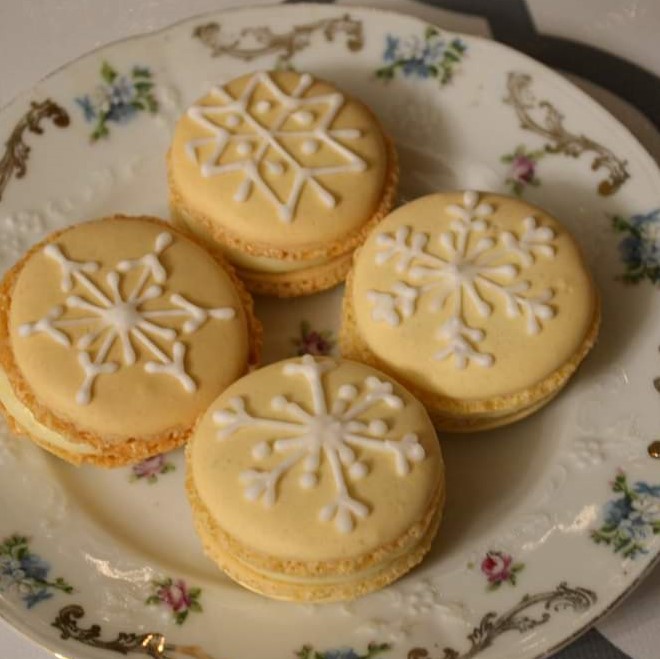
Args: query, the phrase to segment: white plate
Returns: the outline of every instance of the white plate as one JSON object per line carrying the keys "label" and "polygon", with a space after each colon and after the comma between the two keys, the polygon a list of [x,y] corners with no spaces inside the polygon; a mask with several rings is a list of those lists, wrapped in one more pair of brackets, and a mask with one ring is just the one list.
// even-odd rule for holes
{"label": "white plate", "polygon": [[[647,450],[658,430],[659,306],[652,282],[660,278],[660,175],[654,163],[626,129],[575,87],[530,59],[493,42],[436,31],[415,18],[361,9],[295,5],[234,11],[190,20],[158,33],[118,43],[88,55],[51,76],[0,112],[0,137],[8,142],[0,157],[0,257],[3,270],[44,233],[65,224],[115,212],[167,214],[164,157],[173,123],[184,107],[210,85],[254,69],[289,65],[330,79],[367,101],[394,134],[402,159],[402,198],[411,198],[438,188],[470,187],[517,193],[555,213],[571,227],[585,250],[602,293],[604,318],[601,340],[566,392],[542,412],[515,426],[470,437],[443,437],[449,492],[446,519],[432,552],[419,569],[389,588],[351,604],[309,606],[271,602],[230,583],[201,553],[183,492],[183,466],[180,451],[135,468],[106,471],[71,467],[3,431],[0,446],[0,615],[37,642],[65,656],[96,658],[141,654],[158,659],[296,657],[303,659],[541,657],[583,630],[631,589],[657,557],[660,544],[660,472]],[[266,327],[267,362],[305,350],[334,350],[341,288],[325,294],[293,301],[261,300],[257,307]]]}

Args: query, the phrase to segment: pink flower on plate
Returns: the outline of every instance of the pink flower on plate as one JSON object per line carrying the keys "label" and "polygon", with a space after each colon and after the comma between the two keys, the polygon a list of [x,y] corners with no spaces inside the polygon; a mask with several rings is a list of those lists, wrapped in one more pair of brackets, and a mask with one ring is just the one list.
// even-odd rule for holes
{"label": "pink flower on plate", "polygon": [[519,196],[523,194],[527,186],[536,186],[540,185],[540,179],[536,176],[536,171],[539,160],[545,155],[545,150],[528,151],[522,144],[512,152],[501,157],[501,161],[509,165],[505,181],[513,193]]}
{"label": "pink flower on plate", "polygon": [[523,155],[519,155],[513,158],[511,166],[511,177],[518,181],[525,183],[529,183],[534,179],[536,163],[529,157]]}
{"label": "pink flower on plate", "polygon": [[191,601],[187,586],[183,580],[180,579],[167,586],[163,586],[156,592],[161,601],[167,605],[172,611],[177,612],[189,608]]}
{"label": "pink flower on plate", "polygon": [[300,336],[291,340],[294,347],[296,355],[301,356],[307,354],[322,356],[331,354],[335,344],[335,340],[331,331],[327,330],[318,331],[312,329],[310,323],[306,321],[302,321],[300,325]]}
{"label": "pink flower on plate", "polygon": [[175,470],[175,465],[167,460],[164,454],[160,454],[146,459],[132,466],[130,480],[134,481],[144,479],[150,484],[156,482],[158,476],[169,472]]}
{"label": "pink flower on plate", "polygon": [[169,577],[165,579],[152,581],[152,585],[155,589],[147,599],[145,604],[160,604],[164,606],[172,612],[176,624],[183,624],[187,617],[190,611],[201,612],[202,608],[199,602],[201,592],[201,588],[189,588],[187,584],[181,579],[174,580]]}
{"label": "pink flower on plate", "polygon": [[511,555],[500,551],[488,551],[481,563],[481,571],[486,577],[489,583],[488,588],[491,590],[498,588],[502,583],[507,582],[515,586],[516,584],[516,574],[524,568],[524,564],[520,563],[513,563],[513,559]]}

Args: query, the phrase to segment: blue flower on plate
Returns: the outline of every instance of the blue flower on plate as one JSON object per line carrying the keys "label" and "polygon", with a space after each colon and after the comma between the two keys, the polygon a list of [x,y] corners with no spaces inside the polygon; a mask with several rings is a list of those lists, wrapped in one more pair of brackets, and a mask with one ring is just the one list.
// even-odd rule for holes
{"label": "blue flower on plate", "polygon": [[303,646],[295,655],[298,659],[370,659],[387,652],[391,649],[391,645],[387,643],[379,643],[371,642],[367,648],[365,654],[358,654],[353,648],[345,647],[334,648],[320,652],[316,650],[310,645]]}
{"label": "blue flower on plate", "polygon": [[26,578],[41,581],[45,580],[47,578],[50,567],[48,563],[37,555],[28,553],[20,561],[20,567]]}
{"label": "blue flower on plate", "polygon": [[385,50],[383,56],[384,61],[394,61],[397,57],[397,52],[399,45],[400,40],[389,33],[386,37],[386,43]]}
{"label": "blue flower on plate", "polygon": [[43,559],[30,551],[28,538],[24,536],[12,535],[0,543],[0,591],[12,589],[18,593],[28,609],[53,596],[53,591],[58,590],[69,593],[74,589],[61,577],[49,581],[50,564]]}
{"label": "blue flower on plate", "polygon": [[402,68],[405,77],[416,76],[422,78],[428,78],[430,74],[429,68],[422,59],[410,59],[405,62]]}
{"label": "blue flower on plate", "polygon": [[119,124],[125,124],[135,115],[137,111],[133,106],[129,105],[113,104],[107,114],[107,121],[112,121]]}
{"label": "blue flower on plate", "polygon": [[81,109],[85,120],[94,123],[94,128],[90,137],[92,142],[109,136],[109,129],[108,124],[113,123],[120,125],[128,123],[139,111],[147,111],[153,114],[158,110],[158,103],[154,93],[154,85],[151,72],[147,67],[134,66],[129,75],[121,75],[107,62],[103,62],[100,70],[101,84],[97,86],[94,92],[77,97],[75,101]]}
{"label": "blue flower on plate", "polygon": [[93,120],[96,116],[96,111],[94,106],[92,100],[89,95],[84,95],[84,96],[76,98],[75,101],[79,106],[82,109],[84,118],[88,122]]}
{"label": "blue flower on plate", "polygon": [[414,34],[403,37],[387,34],[385,38],[385,45],[383,53],[383,61],[387,64],[376,70],[376,76],[384,80],[390,80],[394,78],[400,73],[405,77],[410,77],[423,79],[435,78],[439,81],[440,85],[444,85],[452,79],[456,68],[460,63],[467,48],[466,44],[457,37],[448,42],[437,28],[429,26],[422,36]]}
{"label": "blue flower on plate", "polygon": [[52,598],[53,594],[46,589],[47,588],[44,588],[28,593],[22,597],[22,599],[28,609],[32,608],[37,604],[42,601]]}
{"label": "blue flower on plate", "polygon": [[129,104],[134,100],[135,94],[135,87],[131,81],[125,76],[119,76],[113,83],[110,89],[110,101],[112,105],[124,105]]}
{"label": "blue flower on plate", "polygon": [[360,655],[359,655],[351,648],[339,648],[325,651],[321,656],[325,659],[361,659]]}
{"label": "blue flower on plate", "polygon": [[614,229],[624,235],[618,246],[620,256],[627,270],[620,278],[629,283],[637,283],[645,278],[657,284],[660,280],[660,207],[647,213],[633,215],[627,220],[620,216],[615,216],[612,220]]}
{"label": "blue flower on plate", "polygon": [[615,526],[620,524],[622,520],[626,519],[630,513],[631,509],[630,501],[626,497],[610,501],[605,505],[604,514],[604,520],[605,524]]}
{"label": "blue flower on plate", "polygon": [[642,481],[637,481],[632,489],[638,494],[643,495],[648,495],[652,497],[660,498],[660,485],[652,486]]}
{"label": "blue flower on plate", "polygon": [[615,553],[620,553],[626,558],[635,559],[638,555],[648,553],[653,536],[660,534],[660,485],[651,485],[640,480],[630,487],[625,472],[619,470],[612,484],[612,491],[623,495],[606,503],[603,508],[603,522],[600,528],[591,532],[591,538],[598,544],[604,544],[612,547]]}

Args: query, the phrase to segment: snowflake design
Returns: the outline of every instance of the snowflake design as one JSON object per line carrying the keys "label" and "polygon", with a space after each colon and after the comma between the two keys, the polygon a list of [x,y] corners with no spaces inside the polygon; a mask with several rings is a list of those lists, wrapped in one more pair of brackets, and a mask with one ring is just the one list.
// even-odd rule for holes
{"label": "snowflake design", "polygon": [[[167,273],[159,258],[173,241],[172,234],[163,231],[156,238],[153,251],[137,259],[120,261],[105,277],[109,295],[90,276],[99,271],[100,263],[68,259],[58,244],[48,244],[42,251],[60,266],[61,290],[66,293],[74,293],[65,299],[64,304],[52,307],[42,319],[19,326],[19,335],[25,338],[42,332],[64,347],[75,347],[85,377],[76,395],[76,402],[82,406],[91,402],[94,383],[98,376],[115,373],[121,366],[130,366],[136,363],[135,343],[139,345],[154,359],[144,362],[144,370],[150,374],[164,374],[175,378],[188,393],[196,391],[196,384],[185,368],[186,346],[178,338],[180,333],[189,334],[196,332],[209,319],[229,320],[235,317],[235,310],[229,307],[206,309],[191,302],[178,293],[168,294],[163,287],[167,280]],[[122,289],[122,276],[136,269],[141,270],[137,282],[125,295]],[[143,309],[144,303],[166,297],[172,307],[159,309]],[[117,340],[121,347],[121,363],[109,359],[111,351]],[[162,321],[179,320],[184,321],[180,329],[162,325]],[[155,341],[171,344],[171,354],[162,349]],[[83,332],[76,340],[68,334],[81,327]],[[81,318],[80,311],[87,313]]]}
{"label": "snowflake design", "polygon": [[373,305],[371,315],[374,321],[386,323],[393,327],[413,316],[420,294],[433,293],[427,305],[430,312],[438,312],[450,303],[451,315],[438,329],[436,336],[444,344],[434,356],[438,361],[453,357],[455,366],[463,370],[470,362],[486,368],[492,365],[495,357],[479,350],[477,344],[485,338],[484,330],[468,324],[465,314],[466,303],[470,303],[482,318],[490,317],[494,310],[486,294],[504,300],[506,317],[513,318],[523,315],[526,319],[528,333],[535,334],[542,329],[541,321],[552,319],[555,313],[549,303],[553,297],[552,289],[544,289],[534,296],[527,295],[532,282],[519,278],[520,273],[534,264],[537,255],[554,258],[555,248],[550,244],[556,235],[550,227],[538,226],[537,220],[531,216],[524,218],[519,236],[507,231],[495,238],[481,235],[488,230],[488,217],[495,211],[491,205],[481,202],[476,192],[466,191],[463,196],[463,205],[449,204],[447,211],[453,219],[448,230],[438,236],[439,254],[428,251],[429,235],[400,226],[394,234],[381,232],[376,238],[377,247],[376,264],[381,265],[393,260],[396,272],[408,280],[395,282],[388,291],[368,290],[366,299]]}
{"label": "snowflake design", "polygon": [[[198,162],[198,149],[209,145],[213,148],[200,166],[202,176],[206,177],[241,171],[243,178],[233,197],[236,202],[246,202],[255,186],[276,208],[280,219],[286,223],[290,222],[304,188],[308,186],[314,191],[322,203],[331,209],[338,202],[331,192],[319,181],[317,177],[350,172],[360,172],[366,169],[365,161],[336,139],[351,140],[362,136],[361,130],[348,128],[332,129],[332,124],[344,102],[344,96],[338,92],[302,97],[314,81],[308,73],[301,76],[291,95],[285,93],[265,71],[253,75],[238,98],[233,98],[223,87],[215,86],[209,94],[218,101],[217,105],[195,105],[188,109],[188,116],[211,135],[189,141],[186,145],[187,154],[194,162]],[[305,166],[291,148],[292,138],[296,138],[301,156],[312,156],[322,147],[328,147],[336,156],[336,161],[321,165]],[[267,179],[275,180],[288,170],[294,171],[293,181],[285,199],[281,198]],[[252,99],[259,86],[265,87],[272,100],[263,99],[253,104]],[[323,105],[324,111],[316,110]]]}
{"label": "snowflake design", "polygon": [[296,465],[302,462],[303,472],[299,478],[299,485],[303,490],[317,486],[322,460],[328,464],[337,495],[319,511],[319,519],[325,522],[334,521],[337,530],[345,534],[353,530],[355,518],[367,518],[370,512],[367,505],[351,496],[346,478],[356,481],[368,475],[368,468],[356,451],[369,451],[392,455],[397,475],[404,476],[410,472],[411,464],[421,462],[427,456],[415,433],[406,433],[399,439],[385,439],[389,427],[383,419],[377,418],[367,422],[359,420],[361,416],[378,406],[400,411],[404,405],[402,399],[392,393],[392,384],[372,376],[365,378],[363,395],[353,384],[344,384],[338,390],[336,399],[329,404],[322,375],[338,366],[333,360],[316,361],[311,355],[306,355],[299,361],[286,363],[283,367],[283,375],[306,378],[312,397],[312,413],[280,394],[271,400],[272,409],[288,416],[288,421],[254,416],[247,411],[244,398],[236,397],[229,401],[230,408],[213,412],[214,423],[219,426],[218,439],[225,441],[241,428],[261,428],[276,435],[282,434],[281,438],[264,440],[253,447],[252,456],[257,462],[271,456],[273,452],[287,456],[270,470],[251,469],[240,473],[245,497],[252,502],[260,499],[266,507],[273,507],[277,498],[277,485],[281,478]]}

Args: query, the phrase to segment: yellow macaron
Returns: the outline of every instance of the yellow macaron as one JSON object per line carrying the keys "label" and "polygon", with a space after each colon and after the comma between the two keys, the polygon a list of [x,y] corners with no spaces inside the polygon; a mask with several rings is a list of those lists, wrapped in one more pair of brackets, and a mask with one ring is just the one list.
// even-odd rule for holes
{"label": "yellow macaron", "polygon": [[153,218],[116,216],[73,226],[54,233],[32,248],[5,276],[0,287],[0,404],[13,429],[69,462],[113,466],[131,463],[185,443],[197,419],[219,393],[257,362],[261,330],[252,312],[252,300],[232,271],[193,240],[166,223]]}
{"label": "yellow macaron", "polygon": [[285,297],[303,295],[323,290],[343,281],[350,267],[352,251],[363,241],[371,228],[388,213],[394,202],[398,180],[396,150],[373,113],[363,103],[326,82],[307,74],[289,71],[261,71],[240,77],[214,89],[190,106],[176,125],[168,158],[170,202],[174,222],[199,236],[211,247],[222,251],[252,292]]}
{"label": "yellow macaron", "polygon": [[445,497],[444,470],[440,447],[432,424],[423,406],[397,383],[363,363],[306,356],[279,362],[249,374],[227,389],[213,404],[201,420],[187,449],[187,488],[195,523],[206,552],[230,577],[251,590],[278,599],[301,601],[349,600],[385,586],[414,567],[428,551],[439,524]]}
{"label": "yellow macaron", "polygon": [[500,426],[521,419],[543,406],[562,389],[596,341],[600,320],[599,297],[578,245],[564,226],[546,212],[519,199],[493,194],[470,191],[434,194],[416,200],[394,211],[377,227],[356,256],[354,268],[348,280],[340,339],[342,355],[374,365],[399,380],[424,402],[439,428],[451,431],[472,431]]}

